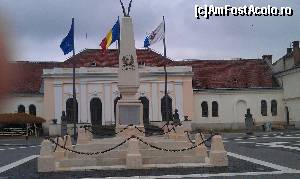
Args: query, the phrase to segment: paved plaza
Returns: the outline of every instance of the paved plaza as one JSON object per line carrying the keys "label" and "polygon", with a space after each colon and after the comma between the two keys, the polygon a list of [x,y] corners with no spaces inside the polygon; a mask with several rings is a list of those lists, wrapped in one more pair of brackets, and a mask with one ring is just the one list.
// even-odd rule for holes
{"label": "paved plaza", "polygon": [[207,177],[212,178],[300,178],[300,131],[291,131],[289,132],[259,133],[249,136],[242,134],[223,134],[223,138],[226,149],[228,153],[229,163],[228,167],[203,168],[199,167],[185,168],[169,168],[137,170],[107,170],[103,171],[99,170],[77,171],[69,172],[45,173],[41,174],[37,173],[37,158],[39,154],[41,139],[31,139],[27,142],[21,138],[4,138],[0,140],[0,154],[1,158],[0,165],[0,178],[77,178],[107,178],[105,177],[116,178],[124,177],[131,178],[203,178]]}

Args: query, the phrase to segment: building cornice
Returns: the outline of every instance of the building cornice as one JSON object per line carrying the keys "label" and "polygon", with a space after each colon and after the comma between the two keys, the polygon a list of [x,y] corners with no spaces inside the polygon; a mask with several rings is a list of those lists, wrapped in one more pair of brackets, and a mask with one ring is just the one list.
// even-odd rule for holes
{"label": "building cornice", "polygon": [[276,88],[224,88],[206,89],[193,89],[193,92],[196,93],[236,93],[253,92],[259,92],[257,93],[266,92],[276,92],[283,91],[283,88],[278,87]]}

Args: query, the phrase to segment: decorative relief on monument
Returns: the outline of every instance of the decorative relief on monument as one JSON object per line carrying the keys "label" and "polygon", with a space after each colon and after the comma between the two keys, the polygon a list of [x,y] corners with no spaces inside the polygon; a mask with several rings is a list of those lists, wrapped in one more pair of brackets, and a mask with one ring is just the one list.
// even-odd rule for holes
{"label": "decorative relief on monument", "polygon": [[133,55],[126,55],[122,57],[122,63],[123,61],[122,70],[126,71],[131,70],[133,70],[131,71],[135,70],[134,60]]}

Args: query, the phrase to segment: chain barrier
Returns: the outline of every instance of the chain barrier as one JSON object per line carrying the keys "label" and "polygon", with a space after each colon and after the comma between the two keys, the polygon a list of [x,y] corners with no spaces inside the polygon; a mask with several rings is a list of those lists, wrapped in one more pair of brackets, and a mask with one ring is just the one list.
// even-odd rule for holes
{"label": "chain barrier", "polygon": [[82,155],[97,155],[105,153],[113,150],[119,147],[124,144],[129,140],[132,138],[135,138],[135,136],[132,136],[128,138],[123,141],[117,145],[111,148],[107,149],[103,151],[93,152],[82,152],[71,149],[66,147],[59,144],[57,140],[57,142],[54,140],[50,138],[47,138],[47,140],[48,140],[54,144],[55,144],[56,147],[55,148],[54,153],[55,151],[57,146],[61,148],[70,152]]}
{"label": "chain barrier", "polygon": [[196,145],[191,146],[191,147],[180,149],[167,149],[156,146],[153,145],[149,143],[144,141],[140,138],[136,136],[134,137],[136,138],[141,142],[146,145],[147,145],[152,148],[163,151],[170,152],[181,152],[191,150],[197,147],[198,147],[206,142],[206,141],[211,140],[214,135],[211,135],[209,138]]}
{"label": "chain barrier", "polygon": [[52,151],[55,152],[56,151],[58,144],[59,140],[58,136],[56,139],[57,139],[54,150]]}
{"label": "chain barrier", "polygon": [[168,131],[167,132],[163,132],[163,134],[167,134],[171,132],[172,130],[176,133],[175,127],[173,124],[173,126],[170,130],[167,124],[166,122],[160,129],[164,131],[164,127],[167,126]]}
{"label": "chain barrier", "polygon": [[54,152],[56,151],[57,147],[59,147],[70,152],[82,155],[97,155],[105,153],[113,150],[121,146],[131,139],[134,138],[135,138],[144,144],[152,148],[163,151],[170,152],[181,152],[191,150],[203,144],[205,145],[205,142],[210,141],[215,134],[211,134],[211,135],[208,139],[204,140],[200,143],[187,148],[179,149],[168,149],[156,146],[149,143],[145,141],[141,138],[134,135],[126,139],[117,145],[111,148],[107,149],[103,151],[93,152],[82,152],[71,149],[59,144],[58,141],[58,137],[56,141],[50,138],[47,138],[47,141],[48,140],[54,144],[55,144]]}
{"label": "chain barrier", "polygon": [[[194,143],[191,139],[188,131],[184,131],[187,135],[187,137],[190,143],[194,145],[195,145],[195,141]],[[201,134],[200,133],[200,135],[201,135]],[[203,141],[203,140],[202,139],[202,141]]]}

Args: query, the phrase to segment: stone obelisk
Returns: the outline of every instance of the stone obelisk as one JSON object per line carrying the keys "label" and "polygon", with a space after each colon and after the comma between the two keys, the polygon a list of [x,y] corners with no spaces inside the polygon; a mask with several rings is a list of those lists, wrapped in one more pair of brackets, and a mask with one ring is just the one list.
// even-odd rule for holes
{"label": "stone obelisk", "polygon": [[142,117],[143,116],[142,105],[137,95],[138,89],[140,85],[139,72],[135,44],[132,19],[128,16],[126,16],[121,18],[121,22],[120,45],[119,62],[118,79],[118,86],[121,96],[122,94],[122,99],[118,101],[117,108],[117,119],[116,130],[120,129],[130,124],[132,124],[140,128],[144,128]]}

